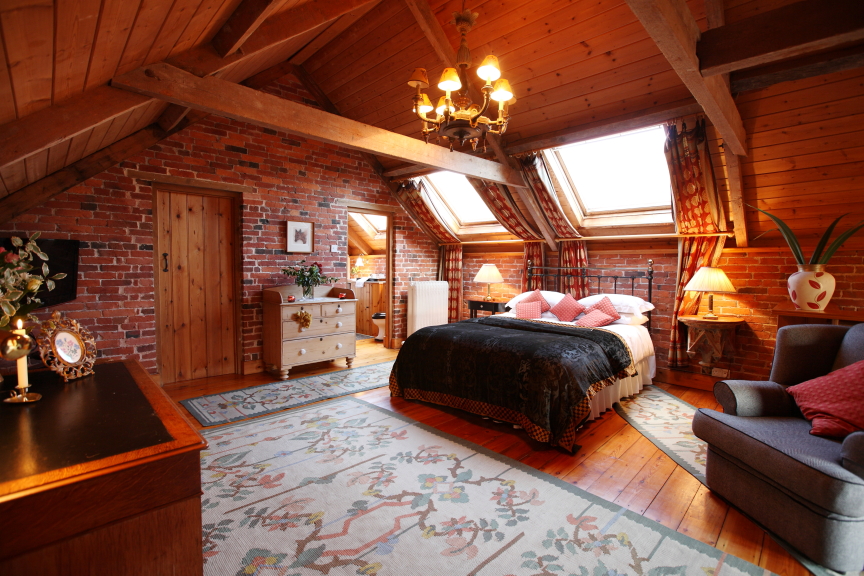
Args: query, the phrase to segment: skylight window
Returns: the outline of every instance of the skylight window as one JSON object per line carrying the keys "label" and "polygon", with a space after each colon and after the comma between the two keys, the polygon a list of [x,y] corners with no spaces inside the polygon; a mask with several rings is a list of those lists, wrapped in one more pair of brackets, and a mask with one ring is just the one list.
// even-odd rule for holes
{"label": "skylight window", "polygon": [[443,171],[430,174],[424,177],[459,223],[460,226],[490,223],[497,223],[496,219],[464,175]]}
{"label": "skylight window", "polygon": [[559,148],[555,151],[582,212],[586,216],[606,214],[658,210],[668,211],[671,222],[671,185],[667,162],[664,153],[665,131],[661,125],[587,141]]}

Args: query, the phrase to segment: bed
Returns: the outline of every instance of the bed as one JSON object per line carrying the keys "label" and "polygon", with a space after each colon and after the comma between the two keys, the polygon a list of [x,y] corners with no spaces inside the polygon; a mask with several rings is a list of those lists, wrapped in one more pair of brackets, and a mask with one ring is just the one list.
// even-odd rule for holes
{"label": "bed", "polygon": [[[576,430],[586,422],[598,416],[621,398],[638,393],[653,378],[656,365],[649,331],[653,272],[650,260],[648,270],[627,270],[592,268],[577,269],[594,295],[581,300],[592,306],[605,298],[604,307],[613,301],[620,318],[610,325],[588,328],[562,321],[548,311],[530,320],[517,318],[515,309],[523,310],[519,302],[537,298],[532,291],[521,294],[508,303],[509,311],[502,314],[420,329],[409,337],[401,348],[390,376],[391,395],[454,407],[476,414],[519,425],[534,439],[574,451]],[[571,269],[565,272],[558,268],[529,266],[529,277],[541,276],[549,284],[573,275]],[[537,291],[547,299],[565,298],[564,294],[548,291]],[[636,296],[637,292],[648,295],[648,301]],[[581,313],[575,322],[585,321],[586,315]]]}

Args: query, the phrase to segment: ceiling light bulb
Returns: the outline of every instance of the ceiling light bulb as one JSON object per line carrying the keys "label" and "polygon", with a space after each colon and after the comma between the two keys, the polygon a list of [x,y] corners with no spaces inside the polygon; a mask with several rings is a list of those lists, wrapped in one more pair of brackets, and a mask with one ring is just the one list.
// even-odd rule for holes
{"label": "ceiling light bulb", "polygon": [[507,80],[502,78],[496,81],[494,87],[493,91],[490,96],[494,100],[501,102],[502,101],[509,101],[513,96],[512,88]]}
{"label": "ceiling light bulb", "polygon": [[438,88],[444,91],[456,91],[461,89],[462,85],[457,72],[456,68],[445,68],[438,84]]}
{"label": "ceiling light bulb", "polygon": [[434,109],[428,96],[424,93],[420,102],[419,107],[419,112],[423,114],[430,112]]}
{"label": "ceiling light bulb", "polygon": [[[442,115],[444,114],[446,103],[446,99],[442,95],[439,100],[435,110],[437,114]],[[449,108],[451,114],[455,112],[455,107],[451,104]]]}
{"label": "ceiling light bulb", "polygon": [[477,70],[477,73],[479,77],[489,83],[490,83],[500,78],[501,74],[497,57],[493,55],[486,56],[481,65]]}

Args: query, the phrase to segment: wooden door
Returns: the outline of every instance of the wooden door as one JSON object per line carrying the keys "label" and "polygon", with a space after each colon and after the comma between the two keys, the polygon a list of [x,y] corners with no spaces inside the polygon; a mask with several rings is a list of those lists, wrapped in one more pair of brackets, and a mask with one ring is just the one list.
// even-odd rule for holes
{"label": "wooden door", "polygon": [[187,188],[160,187],[156,191],[156,222],[155,269],[157,294],[158,358],[162,384],[237,372],[239,330],[237,326],[238,280],[238,199],[235,194]]}

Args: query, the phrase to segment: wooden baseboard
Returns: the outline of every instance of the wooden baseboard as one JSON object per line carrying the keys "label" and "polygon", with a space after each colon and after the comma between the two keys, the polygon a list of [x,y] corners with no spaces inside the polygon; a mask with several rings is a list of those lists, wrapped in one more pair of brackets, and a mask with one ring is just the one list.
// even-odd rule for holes
{"label": "wooden baseboard", "polygon": [[721,378],[711,376],[699,373],[689,372],[658,367],[654,381],[703,390],[712,391],[715,382],[721,380]]}
{"label": "wooden baseboard", "polygon": [[243,374],[246,375],[251,374],[260,373],[265,371],[264,363],[263,360],[244,361],[243,368]]}

